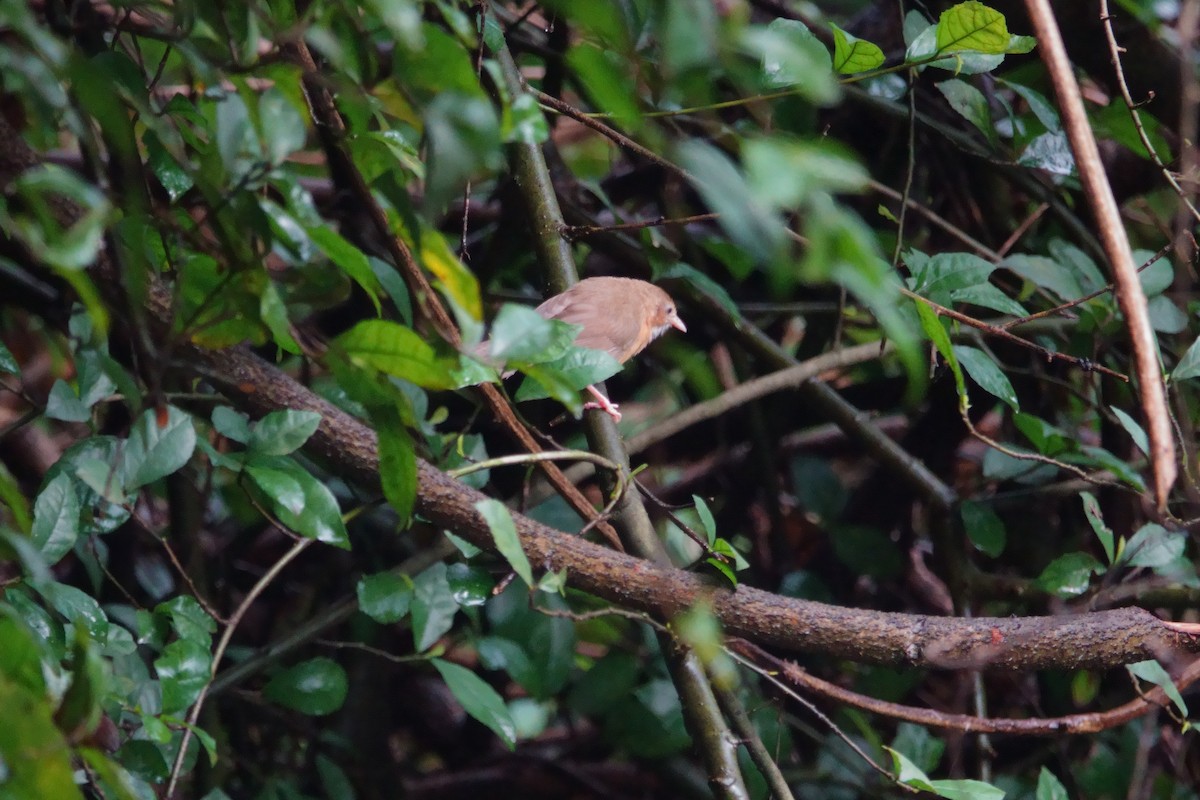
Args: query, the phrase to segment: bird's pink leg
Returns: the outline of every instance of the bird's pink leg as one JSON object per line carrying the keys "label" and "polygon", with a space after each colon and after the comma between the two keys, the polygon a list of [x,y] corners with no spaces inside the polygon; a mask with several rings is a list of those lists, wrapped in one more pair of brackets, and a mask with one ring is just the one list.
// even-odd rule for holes
{"label": "bird's pink leg", "polygon": [[602,409],[612,417],[615,422],[619,422],[622,416],[618,409],[618,405],[613,403],[602,393],[592,385],[589,385],[586,390],[596,398],[596,402],[589,402],[584,405],[584,409]]}

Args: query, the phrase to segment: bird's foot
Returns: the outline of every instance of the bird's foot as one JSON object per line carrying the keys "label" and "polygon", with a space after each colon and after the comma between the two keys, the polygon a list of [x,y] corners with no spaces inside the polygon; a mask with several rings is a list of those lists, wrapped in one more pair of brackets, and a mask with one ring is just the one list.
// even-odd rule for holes
{"label": "bird's foot", "polygon": [[589,402],[584,404],[583,409],[600,409],[608,413],[614,422],[619,422],[622,417],[618,405],[613,403],[598,390],[592,386],[588,386],[587,390],[596,398],[596,402]]}

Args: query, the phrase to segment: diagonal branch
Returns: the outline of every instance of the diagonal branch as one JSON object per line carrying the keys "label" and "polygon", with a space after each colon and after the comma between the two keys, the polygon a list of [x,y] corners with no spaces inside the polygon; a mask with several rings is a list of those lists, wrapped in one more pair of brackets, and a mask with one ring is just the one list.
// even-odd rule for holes
{"label": "diagonal branch", "polygon": [[1144,291],[1140,284],[1126,233],[1100,157],[1096,141],[1087,119],[1080,90],[1069,61],[1058,25],[1048,0],[1026,0],[1026,5],[1038,39],[1039,49],[1055,89],[1085,195],[1095,217],[1103,249],[1112,269],[1118,302],[1125,317],[1131,339],[1141,402],[1147,423],[1155,497],[1159,511],[1165,511],[1170,491],[1177,475],[1175,449],[1159,358]]}

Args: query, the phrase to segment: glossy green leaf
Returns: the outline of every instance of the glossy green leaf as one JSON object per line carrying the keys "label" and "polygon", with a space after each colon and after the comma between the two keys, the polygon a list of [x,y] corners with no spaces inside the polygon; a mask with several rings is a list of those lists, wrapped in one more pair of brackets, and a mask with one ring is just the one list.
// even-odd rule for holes
{"label": "glossy green leaf", "polygon": [[1113,563],[1115,556],[1115,538],[1111,529],[1105,524],[1099,504],[1094,495],[1089,492],[1082,492],[1080,496],[1083,504],[1085,515],[1102,546],[1109,563]]}
{"label": "glossy green leaf", "polygon": [[953,349],[958,362],[972,379],[983,389],[1006,403],[1015,411],[1019,411],[1019,402],[1011,383],[993,359],[981,350],[967,346],[955,345]]}
{"label": "glossy green leaf", "polygon": [[841,74],[852,74],[874,70],[885,62],[885,57],[881,49],[873,43],[853,36],[835,24],[829,23],[834,35],[834,43],[833,68]]}
{"label": "glossy green leaf", "polygon": [[1189,715],[1188,707],[1170,675],[1157,660],[1152,659],[1127,665],[1129,672],[1138,678],[1160,687],[1175,706],[1185,720]]}
{"label": "glossy green leaf", "polygon": [[53,721],[50,701],[46,696],[12,682],[0,679],[0,707],[5,708],[5,724],[0,726],[0,767],[4,771],[0,790],[6,797],[16,800],[50,798],[65,800],[82,800],[83,796],[74,780],[69,747]]}
{"label": "glossy green leaf", "polygon": [[324,225],[309,227],[306,232],[313,242],[337,267],[362,288],[375,307],[376,314],[382,313],[378,295],[379,285],[366,255],[360,250],[331,228]]}
{"label": "glossy green leaf", "polygon": [[70,683],[63,695],[56,713],[56,723],[75,740],[84,738],[95,730],[100,721],[103,711],[101,705],[109,691],[107,665],[100,656],[96,646],[81,629],[77,629],[72,647]]}
{"label": "glossy green leaf", "polygon": [[427,177],[424,206],[427,215],[433,218],[441,214],[451,199],[463,192],[468,181],[479,178],[500,168],[503,162],[500,146],[499,123],[494,107],[482,97],[448,91],[437,94],[425,109],[424,117],[428,156]]}
{"label": "glossy green leaf", "polygon": [[0,373],[7,373],[19,377],[21,373],[19,365],[10,350],[0,341]]}
{"label": "glossy green leaf", "polygon": [[557,391],[560,385],[570,392],[570,398],[566,405],[573,409],[577,400],[576,393],[590,385],[598,383],[621,371],[622,365],[606,351],[574,347],[561,357],[549,362],[538,364],[538,369],[532,371],[525,365],[521,365],[521,370],[536,380],[522,382],[514,398],[519,402],[550,397],[561,399],[560,394],[552,393],[540,379],[549,372],[554,372],[556,382],[553,388]]}
{"label": "glossy green leaf", "polygon": [[971,541],[980,551],[993,558],[1000,557],[1006,545],[1006,531],[1002,520],[989,505],[972,501],[964,501],[960,506],[960,514],[963,522],[964,530]]}
{"label": "glossy green leaf", "polygon": [[447,566],[443,563],[438,563],[428,568],[414,579],[414,591],[412,605],[414,645],[417,652],[424,652],[434,644],[449,630],[459,607],[447,579]]}
{"label": "glossy green leaf", "polygon": [[418,489],[418,470],[414,444],[397,413],[389,414],[377,410],[372,414],[378,436],[378,450],[380,478],[385,498],[399,517],[401,527],[408,525],[412,515]]}
{"label": "glossy green leaf", "polygon": [[323,657],[317,657],[288,668],[273,676],[263,689],[264,697],[276,703],[311,716],[323,716],[334,713],[342,707],[348,691],[348,680],[344,669],[333,660]]}
{"label": "glossy green leaf", "polygon": [[1073,152],[1063,131],[1052,131],[1040,135],[1031,141],[1017,158],[1017,163],[1022,166],[1029,167],[1047,172],[1053,175],[1069,176],[1075,174],[1076,168]]}
{"label": "glossy green leaf", "polygon": [[[279,521],[297,534],[345,549],[349,548],[348,535],[337,500],[330,489],[290,457],[270,456],[255,456],[247,462],[246,469]],[[298,485],[302,493],[302,504],[293,489]],[[280,493],[275,495],[269,494],[268,490]]]}
{"label": "glossy green leaf", "polygon": [[536,364],[557,359],[565,354],[578,333],[579,327],[557,320],[547,319],[530,307],[514,304],[504,304],[493,321],[489,334],[487,354],[490,358],[498,362],[517,361]]}
{"label": "glossy green leaf", "polygon": [[1127,413],[1123,410],[1115,406],[1110,406],[1110,410],[1117,418],[1122,427],[1129,435],[1135,444],[1143,453],[1148,454],[1150,451],[1148,437],[1144,429]]}
{"label": "glossy green leaf", "polygon": [[1043,766],[1040,770],[1035,795],[1035,800],[1069,800],[1070,796],[1066,789],[1056,776]]}
{"label": "glossy green leaf", "polygon": [[964,400],[967,396],[965,383],[962,371],[955,355],[955,351],[945,327],[939,315],[923,302],[913,300],[913,305],[918,315],[922,328],[940,355],[944,358],[954,377],[958,396]]}
{"label": "glossy green leaf", "polygon": [[1155,523],[1147,523],[1134,533],[1123,550],[1123,561],[1132,567],[1158,568],[1167,565],[1183,554],[1188,538],[1183,531],[1170,531]]}
{"label": "glossy green leaf", "polygon": [[983,134],[990,143],[995,141],[996,133],[988,100],[981,91],[974,86],[962,80],[953,79],[941,82],[935,85],[953,109]]}
{"label": "glossy green leaf", "polygon": [[834,103],[840,98],[841,90],[833,70],[833,61],[828,51],[802,21],[778,17],[765,27],[748,27],[743,34],[741,45],[744,50],[760,60],[762,75],[768,86],[792,88],[815,103],[825,105]]}
{"label": "glossy green leaf", "polygon": [[1171,372],[1171,380],[1183,380],[1200,376],[1200,337],[1196,338]]}
{"label": "glossy green leaf", "polygon": [[287,455],[300,447],[315,433],[321,422],[321,415],[312,411],[287,409],[271,412],[254,424],[250,430],[249,439],[246,443],[249,449],[260,455]]}
{"label": "glossy green leaf", "polygon": [[358,583],[356,589],[360,610],[376,621],[382,624],[394,623],[405,617],[409,612],[413,596],[413,582],[411,578],[391,572],[385,572],[363,577]]}
{"label": "glossy green leaf", "polygon": [[927,256],[917,251],[909,251],[904,259],[912,274],[911,290],[941,305],[948,305],[953,299],[953,293],[960,290],[986,284],[996,266],[974,254],[963,252],[951,252]]}
{"label": "glossy green leaf", "polygon": [[635,80],[624,67],[624,61],[618,54],[591,42],[582,42],[580,46],[571,48],[566,60],[600,110],[611,114],[623,129],[636,131],[639,126],[640,110],[637,100],[639,96]]}
{"label": "glossy green leaf", "polygon": [[437,355],[432,347],[412,330],[396,323],[384,320],[364,320],[334,340],[352,361],[409,381],[425,388],[440,389],[456,388],[453,372],[456,364]]}
{"label": "glossy green leaf", "polygon": [[81,522],[80,516],[82,509],[74,482],[68,474],[60,473],[49,482],[40,492],[34,505],[34,514],[32,532],[33,543],[37,547],[48,564],[55,564],[74,547],[80,532]]}
{"label": "glossy green leaf", "polygon": [[937,26],[937,52],[944,53],[968,50],[989,54],[1001,54],[1007,51],[1010,44],[1010,37],[1003,14],[975,0],[970,0],[952,7],[941,14]]}
{"label": "glossy green leaf", "polygon": [[502,699],[491,686],[469,670],[459,665],[439,659],[433,659],[432,663],[446,683],[451,692],[467,713],[493,731],[510,750],[515,749],[516,731],[511,715]]}
{"label": "glossy green leaf", "polygon": [[191,639],[179,639],[168,644],[160,657],[153,663],[162,689],[162,713],[183,714],[191,706],[211,679],[212,655],[208,647]]}
{"label": "glossy green leaf", "polygon": [[1048,565],[1037,579],[1037,584],[1046,591],[1064,598],[1076,597],[1086,592],[1089,588],[1091,575],[1103,573],[1104,567],[1089,554],[1074,552],[1059,557]]}
{"label": "glossy green leaf", "polygon": [[519,536],[508,509],[500,501],[490,498],[476,502],[474,506],[487,523],[497,549],[528,587],[533,584],[532,569],[527,557],[522,548]]}
{"label": "glossy green leaf", "polygon": [[136,421],[125,447],[122,468],[125,490],[131,491],[178,471],[189,461],[196,447],[196,435],[192,417],[174,406],[167,406],[165,415],[155,409],[147,409]]}
{"label": "glossy green leaf", "polygon": [[862,192],[868,184],[869,176],[858,159],[852,152],[832,143],[822,141],[810,142],[777,136],[747,139],[743,144],[741,153],[748,187],[758,201],[776,209],[793,209],[805,202],[815,193],[844,193]]}

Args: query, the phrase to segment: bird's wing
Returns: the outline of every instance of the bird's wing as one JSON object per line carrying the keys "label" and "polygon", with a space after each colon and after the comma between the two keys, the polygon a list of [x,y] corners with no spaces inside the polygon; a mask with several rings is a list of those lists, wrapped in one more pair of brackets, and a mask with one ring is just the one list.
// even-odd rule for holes
{"label": "bird's wing", "polygon": [[551,298],[537,308],[538,313],[549,319],[555,319],[583,327],[575,341],[577,346],[606,351],[620,362],[629,357],[628,349],[632,337],[621,334],[626,326],[620,324],[619,315],[614,310],[596,302],[580,302],[581,298],[570,290]]}

